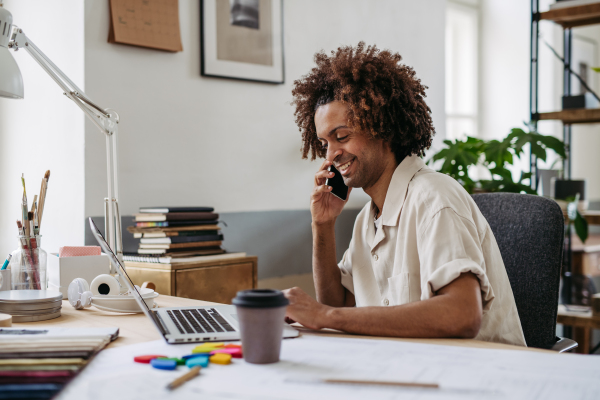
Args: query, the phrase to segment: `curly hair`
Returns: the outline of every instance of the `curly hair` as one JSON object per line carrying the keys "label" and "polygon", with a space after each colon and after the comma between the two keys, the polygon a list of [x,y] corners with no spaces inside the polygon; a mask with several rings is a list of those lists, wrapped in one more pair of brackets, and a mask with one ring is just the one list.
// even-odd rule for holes
{"label": "curly hair", "polygon": [[423,157],[432,142],[432,137],[435,133],[431,117],[431,111],[424,100],[427,87],[421,84],[412,68],[399,63],[402,58],[400,54],[378,49],[375,45],[366,47],[364,42],[360,42],[356,48],[349,46],[340,47],[328,57],[323,51],[315,54],[314,58],[317,65],[310,73],[295,81],[292,93],[294,99],[296,123],[302,135],[302,158],[307,158],[310,151],[312,161],[317,157],[325,157],[326,151],[318,140],[314,120],[315,112],[319,106],[335,100],[345,103],[348,107],[348,123],[351,127],[387,141],[399,164],[405,157],[415,154]]}

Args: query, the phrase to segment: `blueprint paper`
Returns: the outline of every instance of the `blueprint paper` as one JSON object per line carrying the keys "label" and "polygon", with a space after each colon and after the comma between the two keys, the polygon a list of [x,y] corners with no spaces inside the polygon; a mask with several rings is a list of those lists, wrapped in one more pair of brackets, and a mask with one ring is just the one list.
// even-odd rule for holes
{"label": "blueprint paper", "polygon": [[[280,363],[264,365],[249,364],[241,359],[234,359],[231,365],[212,365],[202,370],[200,375],[172,392],[165,389],[168,383],[186,372],[188,368],[180,367],[175,371],[159,371],[146,364],[133,363],[133,356],[148,354],[163,354],[169,356],[182,356],[190,353],[194,345],[167,345],[163,340],[105,350],[99,354],[81,374],[57,398],[79,400],[83,397],[100,400],[125,398],[134,400],[167,399],[184,396],[206,399],[339,399],[445,399],[508,399],[512,400],[589,399],[600,399],[600,357],[580,355],[507,350],[497,350],[409,343],[398,341],[324,337],[317,335],[306,335],[301,338],[283,341]],[[329,378],[435,383],[440,384],[440,389],[429,389],[318,383],[317,380]]]}

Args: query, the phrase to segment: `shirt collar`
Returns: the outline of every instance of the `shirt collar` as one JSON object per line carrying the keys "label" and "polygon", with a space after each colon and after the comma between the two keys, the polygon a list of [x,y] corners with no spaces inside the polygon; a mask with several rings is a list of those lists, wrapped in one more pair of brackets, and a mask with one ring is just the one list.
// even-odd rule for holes
{"label": "shirt collar", "polygon": [[417,172],[426,167],[425,163],[418,155],[406,156],[403,161],[398,165],[391,179],[383,206],[382,217],[382,221],[383,225],[392,226],[396,225],[406,197],[409,183]]}

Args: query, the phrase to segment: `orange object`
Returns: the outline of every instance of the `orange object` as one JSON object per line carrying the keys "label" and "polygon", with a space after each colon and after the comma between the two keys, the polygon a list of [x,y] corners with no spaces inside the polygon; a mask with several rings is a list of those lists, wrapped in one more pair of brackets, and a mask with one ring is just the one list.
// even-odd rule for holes
{"label": "orange object", "polygon": [[209,359],[210,362],[216,364],[221,364],[226,365],[231,363],[231,361],[232,355],[230,354],[219,353],[211,356]]}

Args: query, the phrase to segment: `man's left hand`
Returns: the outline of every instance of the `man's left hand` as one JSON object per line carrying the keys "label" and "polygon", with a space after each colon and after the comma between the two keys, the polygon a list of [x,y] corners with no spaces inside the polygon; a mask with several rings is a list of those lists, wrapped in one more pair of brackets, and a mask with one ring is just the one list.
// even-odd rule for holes
{"label": "man's left hand", "polygon": [[310,329],[321,329],[325,327],[326,316],[327,310],[332,308],[319,303],[298,287],[296,287],[282,291],[290,303],[286,312],[286,318],[290,319],[299,323]]}

